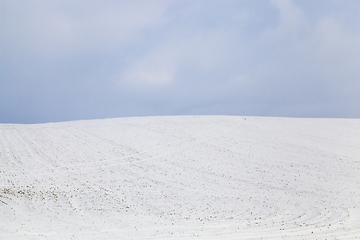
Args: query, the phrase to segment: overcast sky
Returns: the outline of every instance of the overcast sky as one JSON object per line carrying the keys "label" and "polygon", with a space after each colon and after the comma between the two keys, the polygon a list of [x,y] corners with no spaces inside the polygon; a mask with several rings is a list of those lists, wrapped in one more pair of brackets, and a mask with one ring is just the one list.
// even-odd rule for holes
{"label": "overcast sky", "polygon": [[172,1],[66,0],[0,0],[0,123],[36,123],[98,118],[165,115],[188,115],[209,114],[300,117],[339,117],[360,118],[360,0],[318,0],[314,1],[268,0],[176,0]]}

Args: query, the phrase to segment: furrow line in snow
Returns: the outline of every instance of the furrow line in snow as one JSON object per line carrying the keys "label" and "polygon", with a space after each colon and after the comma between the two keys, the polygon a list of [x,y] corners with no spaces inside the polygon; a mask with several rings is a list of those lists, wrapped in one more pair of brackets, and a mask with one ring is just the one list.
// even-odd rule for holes
{"label": "furrow line in snow", "polygon": [[[235,127],[231,128],[231,130],[227,131],[226,130],[228,123],[222,125],[200,134],[186,138],[171,142],[164,145],[147,150],[130,155],[119,158],[110,159],[99,162],[86,163],[74,164],[63,166],[59,165],[59,166],[50,167],[46,168],[41,168],[35,169],[38,171],[36,175],[29,173],[34,176],[38,175],[42,175],[53,174],[45,171],[49,170],[53,170],[57,168],[61,168],[69,170],[69,168],[74,167],[87,166],[92,165],[101,164],[101,167],[109,167],[117,165],[121,165],[130,163],[133,161],[128,161],[126,162],[109,165],[104,166],[104,164],[111,162],[127,159],[133,158],[141,155],[147,153],[157,150],[170,147],[173,145],[181,143],[187,141],[191,140],[195,141],[197,138],[205,136],[210,134],[218,129],[222,130],[219,135],[220,136],[225,135],[235,130],[241,123],[236,125]],[[151,159],[157,159],[167,155],[171,153],[176,152],[176,150],[170,150],[170,151],[163,153],[159,155],[154,158],[151,157],[146,159],[137,160],[137,162],[143,161],[147,161]],[[20,172],[24,170],[18,170],[16,171],[9,171],[12,173]],[[84,147],[88,149],[92,149],[90,147],[86,146]],[[207,141],[207,140],[204,141],[196,144],[200,144]],[[220,129],[224,126],[224,130]],[[191,146],[191,143],[189,146],[185,146],[187,147]],[[95,146],[92,147],[96,149]],[[97,168],[96,166],[93,168]]]}

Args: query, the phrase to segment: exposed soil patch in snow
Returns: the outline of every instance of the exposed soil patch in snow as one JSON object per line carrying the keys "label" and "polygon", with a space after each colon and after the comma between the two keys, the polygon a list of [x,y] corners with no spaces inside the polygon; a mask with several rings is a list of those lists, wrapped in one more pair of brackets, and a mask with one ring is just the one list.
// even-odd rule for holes
{"label": "exposed soil patch in snow", "polygon": [[184,239],[189,238],[216,239],[352,239],[360,237],[360,119],[306,119],[217,116],[184,116],[180,117],[159,117],[125,118],[28,125],[0,124],[0,239]]}

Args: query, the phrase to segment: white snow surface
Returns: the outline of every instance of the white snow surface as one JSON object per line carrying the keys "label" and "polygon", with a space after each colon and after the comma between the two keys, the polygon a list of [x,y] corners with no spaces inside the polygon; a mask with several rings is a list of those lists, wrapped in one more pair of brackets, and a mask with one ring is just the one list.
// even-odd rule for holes
{"label": "white snow surface", "polygon": [[106,119],[29,125],[13,124],[0,124],[0,239],[355,239],[360,237],[360,119],[312,119],[226,116],[173,116]]}

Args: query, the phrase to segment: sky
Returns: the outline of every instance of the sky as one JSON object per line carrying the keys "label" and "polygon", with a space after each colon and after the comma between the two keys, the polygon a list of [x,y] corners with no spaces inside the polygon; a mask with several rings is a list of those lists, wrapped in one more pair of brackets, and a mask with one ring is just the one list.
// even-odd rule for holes
{"label": "sky", "polygon": [[0,123],[37,123],[122,117],[174,115],[225,115],[334,118],[360,118],[360,0],[324,0],[310,1],[282,0],[154,0],[150,1],[88,0],[0,0]]}

